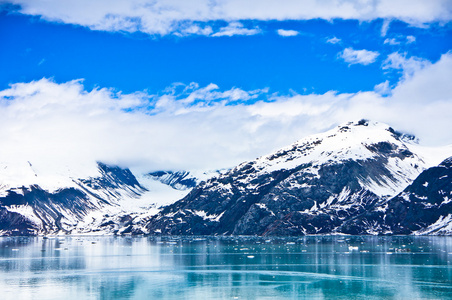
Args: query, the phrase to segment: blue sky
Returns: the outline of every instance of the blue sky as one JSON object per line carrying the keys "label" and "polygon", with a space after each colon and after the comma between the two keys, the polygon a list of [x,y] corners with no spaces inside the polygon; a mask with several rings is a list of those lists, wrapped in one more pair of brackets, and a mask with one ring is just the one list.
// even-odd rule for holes
{"label": "blue sky", "polygon": [[[74,157],[80,152],[78,147],[93,149],[91,154],[79,158],[103,160],[126,165],[145,165],[147,169],[172,168],[213,168],[226,167],[263,154],[313,133],[319,132],[351,119],[365,117],[388,123],[420,137],[426,144],[441,145],[452,143],[451,122],[446,110],[452,107],[452,94],[448,83],[452,56],[452,1],[356,1],[282,1],[277,5],[271,1],[180,1],[176,0],[158,1],[135,0],[131,1],[40,1],[14,0],[0,2],[0,98],[4,129],[0,134],[5,146],[2,155],[7,157],[17,153],[16,148],[31,149],[20,157],[33,156],[37,160],[51,152],[67,152]],[[117,145],[122,133],[129,146]],[[15,140],[16,135],[30,136],[27,142]],[[84,116],[100,114],[102,122]],[[157,149],[147,154],[134,149]],[[184,149],[182,155],[167,149]],[[79,129],[92,134],[78,135]],[[36,107],[30,111],[23,110],[25,106]],[[116,128],[117,120],[122,120],[121,128]],[[97,145],[101,139],[104,146]]]}
{"label": "blue sky", "polygon": [[[435,62],[441,55],[452,49],[452,33],[450,22],[444,26],[433,24],[427,28],[418,28],[402,22],[392,21],[386,34],[381,36],[382,19],[363,22],[356,20],[320,20],[252,22],[254,26],[259,26],[263,32],[250,36],[225,36],[221,37],[189,36],[185,37],[150,35],[139,32],[131,33],[96,31],[80,26],[47,21],[35,16],[22,15],[9,9],[2,12],[0,22],[2,44],[9,46],[1,48],[0,65],[3,71],[0,76],[0,88],[5,89],[10,83],[31,81],[46,77],[61,82],[84,77],[86,87],[90,89],[96,86],[111,87],[128,93],[147,89],[155,94],[176,82],[187,84],[195,82],[203,86],[213,82],[225,90],[234,87],[250,90],[268,87],[271,92],[286,94],[292,90],[298,93],[324,93],[330,90],[347,93],[370,90],[376,85],[388,79],[392,86],[398,82],[400,72],[382,69],[382,64],[390,53],[396,52],[405,53],[407,57],[416,56]],[[345,48],[364,49],[380,53],[375,61],[367,65],[358,63],[350,64],[340,57],[339,53]],[[295,30],[299,33],[295,36],[278,36],[277,29]],[[326,42],[334,38],[341,40],[334,44]],[[385,42],[395,38],[396,46]],[[414,41],[409,43],[406,36],[414,37]]]}

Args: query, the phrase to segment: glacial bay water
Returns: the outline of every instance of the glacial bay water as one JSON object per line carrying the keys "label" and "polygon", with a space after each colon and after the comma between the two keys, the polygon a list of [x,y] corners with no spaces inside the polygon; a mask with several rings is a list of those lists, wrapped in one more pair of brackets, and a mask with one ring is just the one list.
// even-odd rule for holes
{"label": "glacial bay water", "polygon": [[412,237],[312,236],[295,238],[199,237],[65,237],[0,237],[0,299],[235,299],[452,299],[452,237]]}

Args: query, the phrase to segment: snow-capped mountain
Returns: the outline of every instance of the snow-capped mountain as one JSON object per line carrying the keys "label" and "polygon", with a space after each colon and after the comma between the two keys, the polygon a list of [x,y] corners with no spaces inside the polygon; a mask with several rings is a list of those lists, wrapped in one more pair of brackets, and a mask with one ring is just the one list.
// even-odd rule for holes
{"label": "snow-capped mountain", "polygon": [[[64,231],[79,221],[91,211],[101,209],[105,204],[109,204],[121,194],[120,189],[126,186],[130,196],[137,196],[145,190],[136,182],[129,172],[124,172],[120,173],[114,169],[110,170],[106,165],[99,164],[100,177],[74,181],[69,187],[63,187],[54,191],[45,190],[37,184],[4,190],[1,199],[1,229],[4,234],[18,233],[19,234],[36,234],[42,232],[46,233]],[[20,222],[14,222],[20,218]],[[102,196],[107,196],[103,200]]]}
{"label": "snow-capped mountain", "polygon": [[340,126],[328,132],[303,139],[290,146],[250,162],[246,162],[217,177],[211,179],[197,186],[183,199],[167,207],[151,218],[145,229],[151,234],[184,234],[289,235],[317,234],[337,232],[346,223],[377,207],[381,207],[415,180],[417,176],[427,168],[435,165],[452,153],[451,148],[437,149],[423,148],[416,143],[415,137],[399,133],[385,124],[363,120]]}
{"label": "snow-capped mountain", "polygon": [[[185,196],[200,179],[196,178],[189,172],[177,172],[183,176],[179,178],[174,173],[171,181],[166,181],[147,174],[136,176],[128,169],[97,163],[97,168],[73,174],[92,174],[84,178],[69,177],[70,173],[47,177],[45,172],[33,167],[32,163],[29,162],[14,170],[17,176],[10,176],[3,180],[0,191],[0,235],[70,234],[108,234],[143,233],[141,226],[142,220],[148,218],[159,211],[160,206],[170,204]],[[20,179],[20,173],[25,174],[23,181],[25,185],[19,185]],[[207,178],[215,173],[205,173],[201,177]],[[180,188],[188,182],[193,185]]]}
{"label": "snow-capped mountain", "polygon": [[194,234],[278,235],[333,234],[452,234],[452,206],[451,159],[440,162],[452,154],[452,147],[428,148],[420,146],[414,136],[400,133],[385,124],[362,120],[342,125],[325,133],[308,137],[273,153],[242,164],[230,170],[210,172],[162,171],[143,173],[134,172],[126,168],[99,163],[76,166],[75,169],[53,163],[15,162],[0,162],[0,235],[75,234]]}

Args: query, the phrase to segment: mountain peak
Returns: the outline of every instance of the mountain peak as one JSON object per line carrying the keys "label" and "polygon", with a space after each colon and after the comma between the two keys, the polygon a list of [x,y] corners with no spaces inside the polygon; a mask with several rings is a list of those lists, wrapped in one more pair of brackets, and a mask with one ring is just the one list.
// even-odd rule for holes
{"label": "mountain peak", "polygon": [[439,164],[439,166],[451,168],[452,166],[452,156],[447,158]]}
{"label": "mountain peak", "polygon": [[[273,153],[259,158],[253,162],[249,162],[258,170],[265,172],[270,172],[275,170],[284,169],[290,170],[304,164],[310,164],[314,166],[329,164],[335,164],[342,161],[353,160],[366,160],[384,156],[389,159],[397,157],[402,160],[392,167],[393,170],[403,172],[415,165],[422,167],[422,159],[415,157],[405,140],[400,137],[403,135],[398,133],[387,124],[365,120],[360,120],[353,122],[348,122],[338,126],[324,133],[314,135],[303,138],[291,145],[283,148]],[[389,160],[388,163],[393,164],[395,160]]]}
{"label": "mountain peak", "polygon": [[404,142],[403,136],[386,124],[365,120],[360,120],[340,125],[327,132],[304,138],[289,146],[251,161],[242,163],[228,172],[199,185],[183,199],[165,208],[149,222],[147,228],[150,233],[169,234],[242,234],[287,235],[312,234],[333,232],[337,228],[347,219],[351,219],[380,204],[401,191],[413,181],[427,166],[423,159],[410,149],[411,144]]}
{"label": "mountain peak", "polygon": [[419,141],[417,137],[409,133],[401,132],[394,129],[387,124],[381,122],[373,121],[365,119],[361,119],[361,120],[344,123],[336,127],[336,130],[340,132],[351,132],[355,133],[357,131],[366,131],[366,129],[370,131],[377,130],[385,130],[392,134],[393,137],[403,142],[418,143]]}

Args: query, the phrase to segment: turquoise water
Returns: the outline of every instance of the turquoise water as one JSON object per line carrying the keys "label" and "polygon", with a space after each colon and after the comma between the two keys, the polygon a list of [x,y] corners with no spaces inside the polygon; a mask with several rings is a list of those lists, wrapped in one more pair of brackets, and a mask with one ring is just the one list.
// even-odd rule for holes
{"label": "turquoise water", "polygon": [[0,238],[0,299],[261,299],[452,299],[452,237],[337,237],[325,236],[321,237],[282,238],[193,238],[103,237],[68,237],[42,238],[6,237]]}

